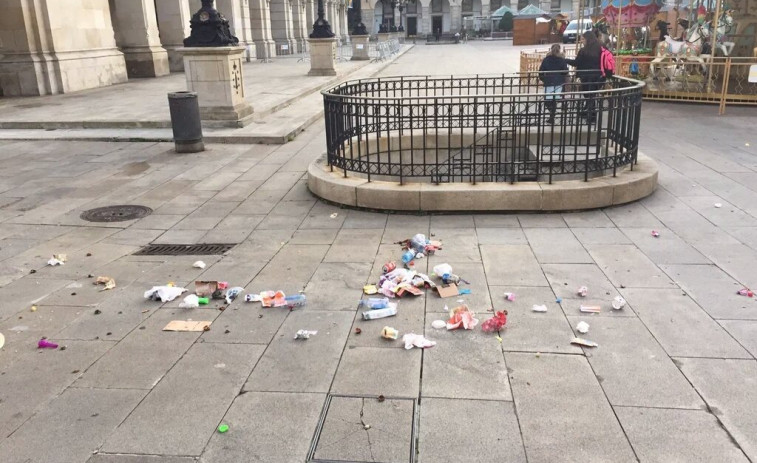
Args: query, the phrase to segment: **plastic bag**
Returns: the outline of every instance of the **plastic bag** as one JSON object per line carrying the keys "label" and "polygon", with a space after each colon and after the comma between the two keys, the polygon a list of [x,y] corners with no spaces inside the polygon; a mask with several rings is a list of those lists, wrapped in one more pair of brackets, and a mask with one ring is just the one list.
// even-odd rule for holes
{"label": "plastic bag", "polygon": [[506,311],[496,311],[494,317],[487,320],[482,323],[482,331],[487,332],[498,332],[503,328],[507,321],[506,317],[507,313]]}
{"label": "plastic bag", "polygon": [[403,341],[405,345],[405,349],[412,349],[413,347],[424,348],[436,346],[436,342],[428,340],[424,336],[412,333],[408,333],[403,336]]}
{"label": "plastic bag", "polygon": [[184,300],[180,303],[179,307],[184,308],[195,308],[199,307],[199,297],[195,294],[191,294],[184,298]]}
{"label": "plastic bag", "polygon": [[443,275],[448,274],[452,274],[452,268],[449,264],[445,263],[441,263],[443,264],[438,264],[433,267],[433,270],[434,274],[441,278]]}
{"label": "plastic bag", "polygon": [[475,315],[466,305],[462,305],[455,308],[450,311],[450,317],[447,323],[447,330],[453,330],[461,328],[468,330],[472,330],[478,324],[479,320],[473,317]]}
{"label": "plastic bag", "polygon": [[143,294],[146,299],[150,299],[154,301],[158,301],[167,302],[172,301],[182,294],[188,290],[185,288],[169,286],[154,286]]}

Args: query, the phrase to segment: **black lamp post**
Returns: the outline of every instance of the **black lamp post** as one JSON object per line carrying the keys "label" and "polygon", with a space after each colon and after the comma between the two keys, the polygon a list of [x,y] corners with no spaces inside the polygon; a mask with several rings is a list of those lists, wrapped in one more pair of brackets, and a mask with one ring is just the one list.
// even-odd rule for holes
{"label": "black lamp post", "polygon": [[313,26],[313,30],[309,37],[313,39],[333,38],[335,35],[331,29],[331,26],[325,18],[323,0],[318,0],[317,18]]}

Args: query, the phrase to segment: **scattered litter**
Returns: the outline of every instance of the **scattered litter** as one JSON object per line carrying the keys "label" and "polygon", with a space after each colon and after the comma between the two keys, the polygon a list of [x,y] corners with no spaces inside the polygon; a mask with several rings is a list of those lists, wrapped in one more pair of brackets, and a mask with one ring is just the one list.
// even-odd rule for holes
{"label": "scattered litter", "polygon": [[192,267],[201,269],[205,269],[206,268],[206,264],[202,261],[197,261],[192,264]]}
{"label": "scattered litter", "polygon": [[742,296],[750,297],[750,298],[754,296],[754,292],[747,288],[744,288],[740,290],[736,293]]}
{"label": "scattered litter", "polygon": [[30,309],[32,311],[30,312],[35,312],[37,311],[37,307],[36,305],[32,305]]}
{"label": "scattered litter", "polygon": [[262,307],[266,308],[275,307],[283,307],[286,303],[286,297],[283,291],[265,291],[260,293],[261,299]]}
{"label": "scattered litter", "polygon": [[246,294],[245,297],[245,302],[261,302],[263,299],[262,295],[258,294]]}
{"label": "scattered litter", "polygon": [[487,332],[499,332],[503,328],[506,323],[506,319],[507,311],[496,311],[494,317],[487,320],[482,323],[482,331]]}
{"label": "scattered litter", "polygon": [[338,213],[334,212],[336,213],[332,213],[330,216],[331,219],[337,218],[338,217]]}
{"label": "scattered litter", "polygon": [[224,363],[218,363],[213,366],[216,368],[225,368],[226,366],[226,364]]}
{"label": "scattered litter", "polygon": [[613,300],[612,304],[612,308],[615,310],[621,310],[626,304],[626,300],[621,296],[616,296]]}
{"label": "scattered litter", "polygon": [[412,333],[408,333],[403,336],[403,341],[405,345],[405,349],[412,349],[413,347],[424,348],[432,347],[436,345],[436,342],[428,340],[424,336]]}
{"label": "scattered litter", "polygon": [[97,285],[101,285],[100,284],[104,285],[102,291],[108,290],[112,289],[116,287],[116,282],[112,277],[104,276],[98,276],[93,284]]}
{"label": "scattered litter", "polygon": [[714,206],[716,208],[722,208],[722,203],[715,203]]}
{"label": "scattered litter", "polygon": [[459,289],[459,295],[467,295],[471,294],[471,290],[467,288],[463,288],[465,289]]}
{"label": "scattered litter", "polygon": [[660,233],[658,231],[654,230],[652,230],[651,235],[656,238],[660,236]]}
{"label": "scattered litter", "polygon": [[538,312],[543,313],[547,312],[547,307],[544,305],[538,305],[534,304],[532,307],[532,311],[534,312]]}
{"label": "scattered litter", "polygon": [[38,348],[42,349],[43,348],[57,349],[59,347],[56,343],[49,341],[45,338],[43,338],[38,341]]}
{"label": "scattered litter", "polygon": [[225,296],[225,300],[227,304],[231,304],[244,290],[244,288],[240,287],[234,287],[227,290]]}
{"label": "scattered litter", "polygon": [[[50,259],[48,260],[47,265],[51,266],[55,266],[64,265],[65,263],[65,255],[60,254],[62,255],[55,255]],[[62,259],[60,258],[58,257],[62,257]]]}
{"label": "scattered litter", "polygon": [[396,264],[394,261],[390,261],[386,263],[385,263],[382,268],[382,273],[386,274],[387,273],[394,271],[396,268]]}
{"label": "scattered litter", "polygon": [[217,281],[195,281],[195,294],[199,297],[212,297],[213,293],[219,289],[219,285]]}
{"label": "scattered litter", "polygon": [[464,304],[451,310],[449,319],[446,326],[448,330],[453,330],[461,328],[461,327],[467,330],[472,330],[478,324],[479,320],[473,317],[475,314],[469,309],[467,305]]}
{"label": "scattered litter", "polygon": [[156,301],[169,302],[175,299],[183,293],[187,291],[186,288],[167,286],[154,286],[149,290],[144,293],[144,297],[151,300]]}
{"label": "scattered litter", "polygon": [[97,309],[94,311],[94,315],[98,315],[102,314],[102,311],[100,309]]}
{"label": "scattered litter", "polygon": [[0,348],[1,350],[4,346],[5,342],[5,338],[3,334],[1,332],[0,334]]}
{"label": "scattered litter", "polygon": [[364,311],[362,314],[364,320],[370,320],[384,318],[397,315],[397,303],[390,303],[387,308]]}
{"label": "scattered litter", "polygon": [[577,290],[577,294],[582,297],[586,297],[588,293],[588,289],[586,286],[582,286]]}
{"label": "scattered litter", "polygon": [[316,335],[317,331],[302,330],[298,330],[295,335],[294,339],[298,340],[302,340],[309,339],[311,335],[312,336]]}
{"label": "scattered litter", "polygon": [[446,322],[442,320],[434,320],[431,325],[433,329],[442,329],[446,328]]}
{"label": "scattered litter", "polygon": [[385,297],[383,298],[373,298],[363,299],[359,301],[359,307],[363,307],[373,309],[381,309],[389,307],[389,299]]}
{"label": "scattered litter", "polygon": [[355,334],[358,335],[362,333],[362,329],[358,327],[356,327],[355,330]]}
{"label": "scattered litter", "polygon": [[388,326],[386,326],[382,329],[381,333],[381,337],[387,339],[395,340],[398,338],[399,334],[398,330]]}
{"label": "scattered litter", "polygon": [[562,298],[558,297],[555,302],[559,304],[560,303],[562,302]]}
{"label": "scattered litter", "polygon": [[580,346],[589,347],[598,347],[598,343],[581,338],[576,337],[571,340],[571,344],[580,345]]}
{"label": "scattered litter", "polygon": [[284,300],[286,306],[291,310],[297,307],[301,307],[307,304],[307,300],[305,294],[295,294],[297,295],[286,296]]}
{"label": "scattered litter", "polygon": [[194,321],[190,320],[186,321],[179,320],[175,320],[168,323],[163,329],[163,331],[191,332],[209,331],[212,321]]}
{"label": "scattered litter", "polygon": [[514,301],[516,296],[515,293],[509,292],[505,292],[504,295],[505,299],[509,301]]}
{"label": "scattered litter", "polygon": [[415,259],[423,259],[425,256],[425,254],[423,253],[418,253],[415,255]]}
{"label": "scattered litter", "polygon": [[598,306],[587,306],[581,305],[580,308],[580,312],[587,313],[600,313],[602,307]]}
{"label": "scattered litter", "polygon": [[415,257],[416,253],[411,249],[409,250],[408,250],[403,254],[401,258],[404,264],[408,265],[412,262]]}
{"label": "scattered litter", "polygon": [[222,281],[218,281],[217,284],[217,289],[219,290],[223,290],[227,289],[229,285],[228,282]]}
{"label": "scattered litter", "polygon": [[590,325],[583,321],[581,321],[577,324],[576,329],[577,331],[582,334],[586,334],[588,332]]}
{"label": "scattered litter", "polygon": [[[179,305],[180,308],[195,308],[199,307],[199,300],[198,296],[194,294],[187,295],[183,300]],[[207,300],[207,298],[203,299]]]}
{"label": "scattered litter", "polygon": [[378,293],[378,287],[375,285],[371,284],[369,285],[364,285],[363,290],[364,294],[369,295],[373,295]]}
{"label": "scattered litter", "polygon": [[441,263],[443,264],[437,264],[437,265],[433,267],[433,273],[437,276],[441,278],[443,275],[448,274],[452,274],[452,268],[449,264],[445,263]]}
{"label": "scattered litter", "polygon": [[445,286],[436,286],[437,291],[440,297],[443,298],[453,297],[461,294],[456,284],[453,283]]}
{"label": "scattered litter", "polygon": [[217,429],[218,432],[220,433],[224,433],[228,432],[229,428],[230,427],[226,424],[220,424]]}

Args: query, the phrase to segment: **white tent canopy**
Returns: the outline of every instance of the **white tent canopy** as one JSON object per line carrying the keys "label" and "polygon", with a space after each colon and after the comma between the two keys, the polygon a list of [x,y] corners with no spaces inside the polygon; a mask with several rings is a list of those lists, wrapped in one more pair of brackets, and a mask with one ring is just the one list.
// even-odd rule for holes
{"label": "white tent canopy", "polygon": [[506,6],[502,6],[489,15],[493,18],[500,18],[504,16],[506,12],[509,12],[514,15],[518,15],[518,11],[514,11],[510,8]]}

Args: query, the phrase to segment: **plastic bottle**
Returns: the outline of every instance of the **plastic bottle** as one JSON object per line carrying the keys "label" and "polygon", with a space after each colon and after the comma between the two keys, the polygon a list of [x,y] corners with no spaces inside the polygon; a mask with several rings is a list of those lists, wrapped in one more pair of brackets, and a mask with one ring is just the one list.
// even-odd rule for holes
{"label": "plastic bottle", "polygon": [[411,249],[412,250],[407,250],[402,256],[402,260],[404,264],[407,264],[412,261],[415,257],[416,252],[415,251]]}
{"label": "plastic bottle", "polygon": [[390,304],[390,306],[386,308],[367,311],[363,312],[363,320],[370,320],[388,317],[396,315],[397,311],[396,304]]}
{"label": "plastic bottle", "polygon": [[198,298],[198,301],[199,305],[205,305],[209,304],[209,298],[205,297],[200,297],[202,298]]}
{"label": "plastic bottle", "polygon": [[305,294],[294,294],[296,295],[285,296],[285,305],[290,308],[299,307],[306,305],[307,300]]}
{"label": "plastic bottle", "polygon": [[360,306],[372,309],[383,309],[388,307],[389,302],[388,298],[374,298],[362,299],[360,302]]}
{"label": "plastic bottle", "polygon": [[458,284],[460,281],[460,277],[454,274],[450,273],[446,273],[442,275],[442,279],[445,284],[448,284],[453,283]]}
{"label": "plastic bottle", "polygon": [[427,243],[425,235],[421,234],[416,234],[410,241],[411,248],[412,248],[417,252],[415,253],[420,253],[424,252]]}

